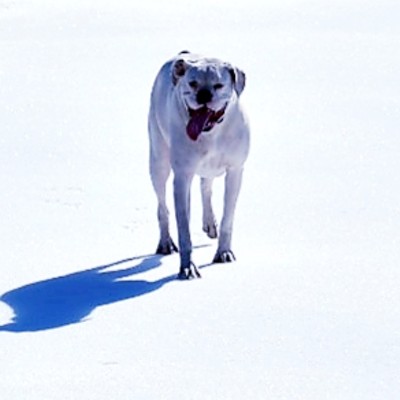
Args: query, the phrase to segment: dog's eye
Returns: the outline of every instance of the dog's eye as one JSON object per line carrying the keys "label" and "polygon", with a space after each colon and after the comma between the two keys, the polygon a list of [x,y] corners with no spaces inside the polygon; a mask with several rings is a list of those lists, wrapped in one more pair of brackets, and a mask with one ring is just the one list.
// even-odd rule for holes
{"label": "dog's eye", "polygon": [[218,83],[214,85],[214,89],[217,90],[222,89],[224,85],[222,83]]}
{"label": "dog's eye", "polygon": [[189,84],[189,86],[194,89],[197,89],[198,87],[198,82],[193,80],[194,81],[190,81]]}

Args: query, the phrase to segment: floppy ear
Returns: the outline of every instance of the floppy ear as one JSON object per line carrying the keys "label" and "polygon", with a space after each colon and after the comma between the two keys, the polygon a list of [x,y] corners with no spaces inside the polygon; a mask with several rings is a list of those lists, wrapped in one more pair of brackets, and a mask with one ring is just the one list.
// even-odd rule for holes
{"label": "floppy ear", "polygon": [[246,81],[246,77],[244,72],[239,69],[235,67],[229,66],[229,72],[231,76],[234,88],[238,96],[238,98],[244,89]]}
{"label": "floppy ear", "polygon": [[182,59],[177,59],[174,63],[172,67],[172,81],[174,85],[176,85],[181,77],[184,76],[185,73],[188,68],[188,65],[186,61]]}

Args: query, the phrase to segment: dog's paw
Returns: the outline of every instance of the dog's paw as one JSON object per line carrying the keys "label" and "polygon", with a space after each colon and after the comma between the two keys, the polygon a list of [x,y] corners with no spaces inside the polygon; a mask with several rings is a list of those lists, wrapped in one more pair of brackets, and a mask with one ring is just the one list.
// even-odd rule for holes
{"label": "dog's paw", "polygon": [[156,251],[156,254],[164,255],[168,255],[178,252],[178,248],[170,237],[168,240],[162,241],[160,240],[159,244]]}
{"label": "dog's paw", "polygon": [[213,263],[225,263],[232,262],[236,260],[234,253],[230,250],[226,250],[228,251],[217,251],[213,260]]}
{"label": "dog's paw", "polygon": [[179,273],[178,275],[178,279],[181,280],[189,280],[201,278],[201,275],[197,267],[192,263],[191,263],[189,267],[181,268]]}
{"label": "dog's paw", "polygon": [[214,222],[210,222],[212,223],[203,223],[203,230],[207,235],[208,237],[212,239],[216,239],[218,237],[217,224]]}

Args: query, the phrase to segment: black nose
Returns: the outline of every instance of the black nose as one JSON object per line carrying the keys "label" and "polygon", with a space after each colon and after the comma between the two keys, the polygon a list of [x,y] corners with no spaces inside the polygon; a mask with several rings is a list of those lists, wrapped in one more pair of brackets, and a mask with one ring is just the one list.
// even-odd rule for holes
{"label": "black nose", "polygon": [[197,94],[196,99],[197,103],[200,104],[205,104],[211,101],[212,99],[212,94],[209,89],[200,89]]}

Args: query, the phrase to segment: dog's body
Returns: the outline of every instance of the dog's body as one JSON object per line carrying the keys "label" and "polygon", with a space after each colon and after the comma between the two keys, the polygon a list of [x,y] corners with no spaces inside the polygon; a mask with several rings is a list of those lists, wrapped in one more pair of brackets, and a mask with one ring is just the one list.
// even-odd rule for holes
{"label": "dog's body", "polygon": [[217,228],[211,204],[212,179],[225,173],[225,185],[224,212],[221,224],[218,249],[213,262],[228,262],[235,259],[231,249],[231,240],[234,211],[241,184],[243,165],[247,157],[249,148],[249,127],[238,100],[245,84],[245,77],[244,73],[228,64],[216,59],[204,58],[187,52],[183,52],[162,66],[153,86],[149,116],[150,156],[150,171],[153,185],[158,198],[158,216],[160,231],[160,240],[157,253],[168,254],[178,250],[170,237],[168,211],[165,200],[165,185],[172,166],[174,174],[174,198],[178,232],[181,264],[179,278],[186,279],[201,277],[191,258],[192,247],[189,228],[190,208],[190,188],[194,175],[200,175],[203,206],[203,230],[212,238],[217,238]]}

